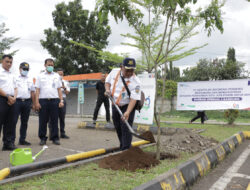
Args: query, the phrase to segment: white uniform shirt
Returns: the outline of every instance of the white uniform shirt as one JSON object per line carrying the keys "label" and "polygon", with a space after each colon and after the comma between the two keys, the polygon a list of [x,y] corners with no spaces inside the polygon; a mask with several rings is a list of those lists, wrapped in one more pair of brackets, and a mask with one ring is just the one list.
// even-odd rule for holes
{"label": "white uniform shirt", "polygon": [[1,64],[0,69],[0,87],[5,93],[10,95],[13,96],[14,96],[14,90],[16,87],[16,82],[15,77],[10,71],[6,71],[2,66]]}
{"label": "white uniform shirt", "polygon": [[17,98],[26,99],[32,98],[31,97],[31,91],[35,92],[35,88],[33,82],[33,81],[30,77],[26,76],[19,75],[16,79],[16,83],[18,90]]}
{"label": "white uniform shirt", "polygon": [[39,99],[48,98],[59,98],[58,91],[57,89],[62,87],[62,83],[61,82],[60,77],[57,73],[53,72],[49,74],[47,71],[42,73],[41,73],[38,77],[36,81],[35,87],[40,89]]}
{"label": "white uniform shirt", "polygon": [[[64,85],[64,86],[69,93],[70,91],[70,86],[68,81],[64,80],[62,80],[62,82]],[[66,95],[64,89],[62,89],[62,92],[63,98],[66,98]]]}
{"label": "white uniform shirt", "polygon": [[[139,80],[137,76],[135,75],[134,75],[129,78],[124,78],[125,80],[125,82],[130,81],[130,82],[128,85],[130,92],[131,93],[130,98],[136,100],[140,100],[141,98],[141,85]],[[113,69],[106,78],[106,82],[111,84],[111,94],[112,92],[114,87],[114,83],[118,72],[120,71],[116,69]],[[120,94],[124,86],[124,85],[120,76],[119,75],[116,85],[114,95],[114,100],[116,101]],[[121,99],[119,103],[120,107],[121,106],[128,104],[129,104],[130,100],[126,88],[122,93]]]}

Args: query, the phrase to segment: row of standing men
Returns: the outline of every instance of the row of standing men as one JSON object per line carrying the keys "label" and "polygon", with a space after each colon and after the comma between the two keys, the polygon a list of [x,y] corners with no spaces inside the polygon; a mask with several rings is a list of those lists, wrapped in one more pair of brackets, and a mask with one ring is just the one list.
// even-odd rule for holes
{"label": "row of standing men", "polygon": [[65,133],[66,96],[70,91],[69,83],[61,78],[64,74],[62,69],[58,69],[57,73],[53,72],[54,68],[54,60],[50,58],[45,60],[45,71],[40,74],[37,78],[34,85],[32,78],[28,77],[28,73],[30,68],[29,64],[25,62],[21,63],[19,68],[20,72],[19,77],[12,74],[10,70],[12,66],[13,58],[11,55],[3,55],[0,68],[0,136],[3,130],[3,145],[2,150],[15,150],[16,127],[20,115],[20,122],[21,120],[20,130],[19,145],[30,145],[26,138],[28,123],[31,108],[39,113],[39,128],[38,135],[40,139],[40,145],[45,145],[47,140],[47,126],[49,122],[50,138],[55,145],[60,145],[58,125],[58,117],[60,121],[60,138],[69,138]]}

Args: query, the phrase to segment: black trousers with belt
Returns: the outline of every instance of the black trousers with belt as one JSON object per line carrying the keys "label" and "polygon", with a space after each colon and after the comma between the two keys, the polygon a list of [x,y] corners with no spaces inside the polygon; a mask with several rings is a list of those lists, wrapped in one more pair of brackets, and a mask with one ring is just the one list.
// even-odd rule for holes
{"label": "black trousers with belt", "polygon": [[95,109],[94,111],[93,120],[95,120],[96,122],[98,114],[100,108],[103,102],[105,107],[106,113],[106,121],[109,122],[110,122],[110,111],[109,107],[110,109],[109,104],[110,106],[109,101],[109,99],[105,96],[104,95],[102,96],[98,95],[98,96]]}
{"label": "black trousers with belt", "polygon": [[58,132],[58,116],[59,108],[58,110],[59,102],[60,102],[59,99],[55,98],[57,99],[39,99],[39,102],[41,106],[41,108],[39,112],[39,130],[38,134],[40,139],[46,141],[47,139],[47,135],[46,137],[47,131],[47,125],[50,120],[51,124],[51,140],[57,140],[59,139]]}
{"label": "black trousers with belt", "polygon": [[6,97],[0,96],[0,135],[3,128],[3,141],[4,145],[9,145],[13,143],[12,138],[15,129],[14,114],[14,105],[16,104],[9,106],[7,103],[8,99]]}
{"label": "black trousers with belt", "polygon": [[14,133],[12,139],[14,141],[15,141],[16,135],[16,125],[18,121],[19,116],[21,117],[20,134],[19,142],[25,141],[27,132],[28,122],[30,114],[31,108],[31,104],[32,102],[30,98],[28,99],[21,99],[17,98],[14,108],[14,112],[15,128]]}
{"label": "black trousers with belt", "polygon": [[[116,131],[118,138],[120,142],[120,149],[122,150],[129,149],[131,146],[132,139],[132,135],[129,130],[125,123],[123,122],[119,113],[116,109],[114,105],[112,107],[112,117],[113,121]],[[134,117],[135,114],[135,110],[133,110],[130,114],[128,120],[128,122],[132,128],[133,125]],[[120,107],[121,112],[124,113],[126,112],[128,105],[123,105],[125,106]]]}

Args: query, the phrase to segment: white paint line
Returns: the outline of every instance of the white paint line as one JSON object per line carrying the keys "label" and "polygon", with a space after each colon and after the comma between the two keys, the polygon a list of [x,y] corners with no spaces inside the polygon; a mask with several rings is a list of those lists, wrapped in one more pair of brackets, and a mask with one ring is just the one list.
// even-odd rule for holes
{"label": "white paint line", "polygon": [[233,177],[243,176],[248,179],[250,177],[242,174],[239,174],[237,173],[239,169],[243,164],[246,160],[250,154],[250,146],[248,146],[248,147],[239,157],[227,171],[217,180],[209,190],[224,190],[229,182],[230,182]]}
{"label": "white paint line", "polygon": [[234,177],[240,177],[241,178],[250,179],[250,175],[240,174],[242,173],[236,173]]}
{"label": "white paint line", "polygon": [[72,149],[61,147],[58,148],[60,149],[70,151],[76,152],[79,153],[81,153],[85,151],[80,151]]}

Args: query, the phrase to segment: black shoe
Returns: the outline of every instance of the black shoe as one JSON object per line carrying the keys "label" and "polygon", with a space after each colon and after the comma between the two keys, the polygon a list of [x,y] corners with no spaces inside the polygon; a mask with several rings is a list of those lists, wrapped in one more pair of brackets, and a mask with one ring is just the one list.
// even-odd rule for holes
{"label": "black shoe", "polygon": [[46,144],[46,140],[41,140],[39,144],[40,145],[42,146]]}
{"label": "black shoe", "polygon": [[60,145],[60,141],[58,140],[53,140],[53,144],[58,145]]}
{"label": "black shoe", "polygon": [[96,124],[96,120],[93,120],[93,124],[95,125]]}
{"label": "black shoe", "polygon": [[63,134],[63,136],[62,134],[60,138],[69,139],[70,137],[65,134]]}
{"label": "black shoe", "polygon": [[25,145],[30,146],[32,144],[28,142],[24,140],[25,141],[19,141],[19,145]]}
{"label": "black shoe", "polygon": [[17,148],[14,144],[7,144],[9,145],[4,145],[2,148],[3,151],[11,151]]}

